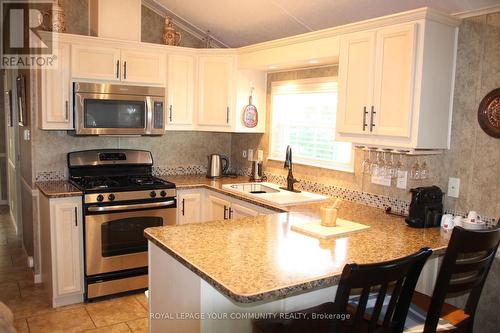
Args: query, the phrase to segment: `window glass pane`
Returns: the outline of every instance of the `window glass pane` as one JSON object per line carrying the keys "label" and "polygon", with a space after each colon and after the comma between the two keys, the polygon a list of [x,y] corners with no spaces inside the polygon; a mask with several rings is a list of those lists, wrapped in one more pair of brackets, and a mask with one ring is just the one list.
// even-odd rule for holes
{"label": "window glass pane", "polygon": [[310,81],[302,87],[299,80],[293,86],[293,90],[289,91],[285,88],[272,89],[272,125],[271,158],[283,159],[287,145],[292,145],[294,160],[299,163],[333,168],[352,169],[352,148],[351,143],[335,142],[335,134],[337,103],[336,83],[329,82],[327,88],[319,84],[311,85]]}
{"label": "window glass pane", "polygon": [[136,101],[103,100],[99,100],[85,99],[85,110],[84,119],[86,128],[145,128],[145,103]]}

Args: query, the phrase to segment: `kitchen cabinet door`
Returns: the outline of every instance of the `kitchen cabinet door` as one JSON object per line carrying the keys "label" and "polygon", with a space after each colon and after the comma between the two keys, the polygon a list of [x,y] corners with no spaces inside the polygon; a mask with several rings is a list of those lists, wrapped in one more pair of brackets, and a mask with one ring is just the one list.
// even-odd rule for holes
{"label": "kitchen cabinet door", "polygon": [[375,114],[370,116],[369,123],[373,117],[373,132],[379,135],[405,137],[410,137],[411,119],[412,114],[415,68],[416,34],[416,22],[408,25],[384,28],[377,31],[376,62],[375,68],[374,97],[373,105]]}
{"label": "kitchen cabinet door", "polygon": [[197,223],[202,221],[202,197],[201,193],[182,193],[178,193],[178,205],[177,209],[178,215],[177,224]]}
{"label": "kitchen cabinet door", "polygon": [[42,105],[39,110],[38,125],[40,129],[51,130],[69,130],[74,129],[73,120],[73,113],[71,109],[71,95],[70,72],[70,44],[64,43],[59,43],[57,58],[58,63],[57,68],[51,69],[41,69],[41,91]]}
{"label": "kitchen cabinet door", "polygon": [[234,111],[233,103],[234,75],[234,58],[230,56],[200,56],[198,60],[199,61],[198,72],[198,124],[201,130],[211,130],[230,131],[232,118]]}
{"label": "kitchen cabinet door", "polygon": [[74,44],[72,48],[71,74],[73,79],[86,79],[95,80],[118,81],[120,80],[120,49],[115,48],[95,47]]}
{"label": "kitchen cabinet door", "polygon": [[193,123],[194,80],[194,57],[186,55],[171,55],[168,57],[167,84],[167,102],[168,108],[167,127],[173,130],[184,129],[192,129]]}
{"label": "kitchen cabinet door", "polygon": [[217,197],[212,195],[208,195],[207,202],[206,221],[223,220],[228,218],[228,214],[231,203],[228,201]]}
{"label": "kitchen cabinet door", "polygon": [[248,207],[234,203],[232,203],[230,209],[230,215],[229,215],[231,219],[235,219],[247,217],[251,217],[258,216],[259,212],[255,210]]}
{"label": "kitchen cabinet door", "polygon": [[336,126],[339,133],[345,133],[358,134],[369,133],[369,128],[368,124],[372,98],[373,98],[373,84],[374,68],[375,32],[369,31],[346,35],[341,38],[339,61],[338,92],[338,106]]}
{"label": "kitchen cabinet door", "polygon": [[139,83],[137,84],[165,85],[166,69],[166,54],[159,52],[153,52],[133,50],[121,50],[121,80],[130,84]]}
{"label": "kitchen cabinet door", "polygon": [[83,263],[82,258],[83,249],[82,236],[82,220],[81,197],[76,197],[66,200],[55,200],[51,199],[51,216],[52,234],[51,238],[53,239],[52,248],[53,257],[52,262],[52,267],[56,271],[52,273],[57,286],[55,290],[58,296],[74,293],[80,293],[83,291],[82,274]]}

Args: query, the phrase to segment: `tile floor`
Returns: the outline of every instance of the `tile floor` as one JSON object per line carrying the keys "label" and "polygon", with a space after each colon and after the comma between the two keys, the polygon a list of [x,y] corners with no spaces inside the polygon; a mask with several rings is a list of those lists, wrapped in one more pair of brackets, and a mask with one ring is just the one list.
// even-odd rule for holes
{"label": "tile floor", "polygon": [[20,333],[83,332],[113,333],[132,332],[136,333],[148,331],[147,314],[147,300],[143,293],[87,304],[83,303],[52,309],[49,298],[42,284],[33,284],[33,272],[27,265],[27,257],[23,249],[21,240],[17,237],[8,212],[8,208],[0,205],[0,301],[4,302],[14,313],[16,330]]}

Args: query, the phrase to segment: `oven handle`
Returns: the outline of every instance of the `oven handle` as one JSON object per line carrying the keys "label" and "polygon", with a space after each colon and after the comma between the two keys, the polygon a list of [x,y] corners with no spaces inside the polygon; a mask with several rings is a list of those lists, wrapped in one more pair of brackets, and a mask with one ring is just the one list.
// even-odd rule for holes
{"label": "oven handle", "polygon": [[118,205],[114,206],[90,206],[88,207],[88,211],[93,212],[103,212],[123,210],[141,209],[152,208],[171,206],[175,204],[175,200],[170,200],[170,201],[142,204]]}

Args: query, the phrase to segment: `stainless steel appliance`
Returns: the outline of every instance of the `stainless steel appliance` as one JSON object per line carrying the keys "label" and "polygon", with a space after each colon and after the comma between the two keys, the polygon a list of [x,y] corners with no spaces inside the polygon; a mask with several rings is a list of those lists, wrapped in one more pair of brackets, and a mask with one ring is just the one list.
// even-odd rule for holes
{"label": "stainless steel appliance", "polygon": [[437,186],[430,186],[428,187],[419,187],[410,190],[412,196],[409,209],[409,215],[405,220],[410,227],[420,228],[435,227],[439,226],[443,211],[443,205],[442,201],[443,197],[443,191]]}
{"label": "stainless steel appliance", "polygon": [[262,161],[259,161],[255,160],[257,161],[252,161],[252,166],[251,170],[250,181],[255,182],[261,182],[265,180],[265,177],[263,172],[263,168]]}
{"label": "stainless steel appliance", "polygon": [[77,135],[162,135],[165,131],[165,112],[164,108],[165,98],[165,89],[160,87],[148,87],[93,83],[75,82],[74,87],[75,131]]}
{"label": "stainless steel appliance", "polygon": [[176,193],[175,184],[152,176],[153,160],[150,151],[107,149],[73,152],[68,154],[68,164],[70,175],[70,181],[83,191],[85,274],[86,300],[131,290],[148,288],[147,271],[147,241],[143,234],[145,228],[176,224]]}
{"label": "stainless steel appliance", "polygon": [[207,178],[218,178],[222,176],[227,170],[229,166],[229,162],[227,157],[219,155],[220,154],[212,154],[207,156],[208,160],[207,174]]}

